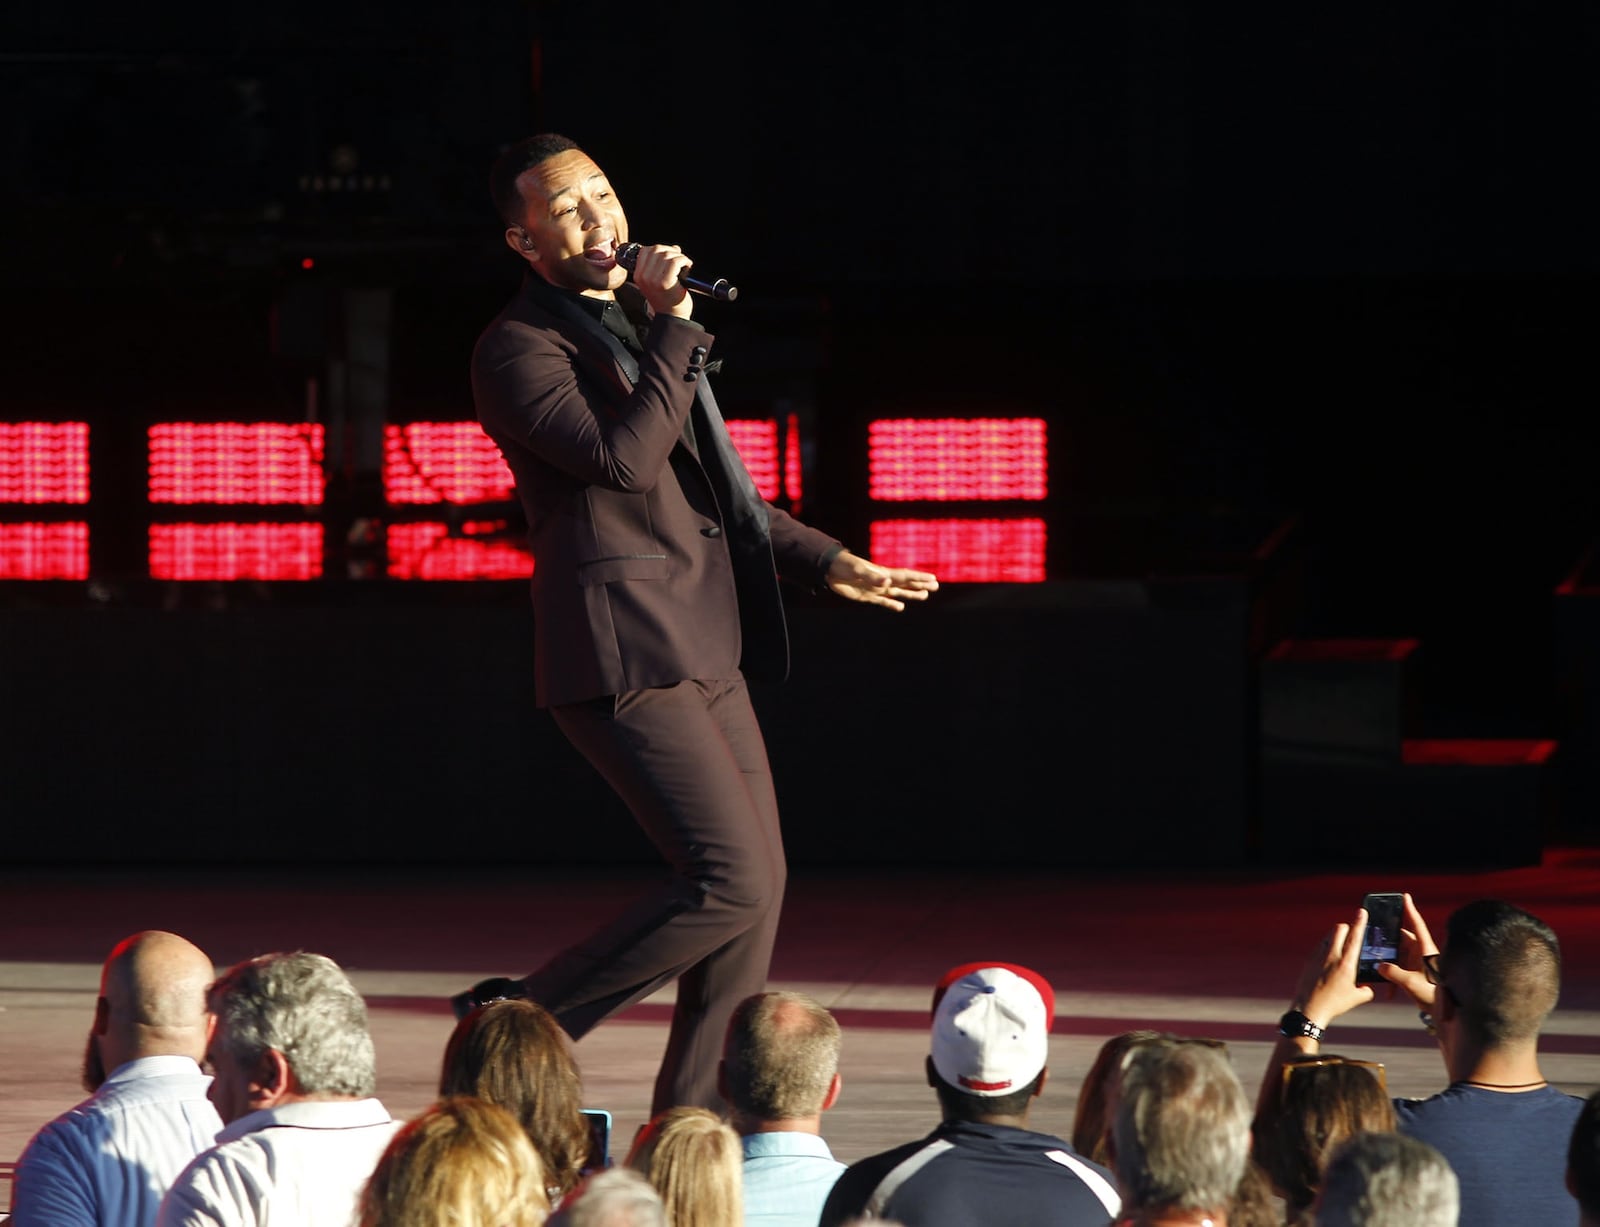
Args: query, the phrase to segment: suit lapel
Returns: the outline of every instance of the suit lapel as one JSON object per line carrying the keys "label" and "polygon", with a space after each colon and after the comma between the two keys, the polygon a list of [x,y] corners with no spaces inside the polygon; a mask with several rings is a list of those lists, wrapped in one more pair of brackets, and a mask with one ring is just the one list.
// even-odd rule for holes
{"label": "suit lapel", "polygon": [[640,373],[637,361],[617,337],[579,303],[572,294],[555,289],[534,274],[527,273],[523,292],[538,306],[576,327],[593,344],[583,348],[582,353],[591,371],[615,382],[625,391],[630,390],[637,382]]}
{"label": "suit lapel", "polygon": [[[766,505],[730,437],[707,377],[703,373],[696,382],[696,395],[679,442],[701,480],[707,484],[723,518],[738,598],[742,637],[742,666],[750,676],[780,681],[787,676],[789,660],[783,603],[774,564]],[[526,292],[539,305],[576,327],[595,344],[579,347],[593,374],[616,380],[627,392],[639,379],[638,361],[621,340],[568,294],[558,291],[530,273]]]}

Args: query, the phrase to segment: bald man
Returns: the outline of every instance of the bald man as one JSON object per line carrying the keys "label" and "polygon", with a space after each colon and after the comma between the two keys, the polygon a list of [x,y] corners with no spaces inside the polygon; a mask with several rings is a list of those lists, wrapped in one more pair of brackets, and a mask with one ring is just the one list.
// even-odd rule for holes
{"label": "bald man", "polygon": [[91,1096],[38,1131],[23,1152],[16,1171],[10,1227],[151,1227],[166,1189],[194,1156],[212,1145],[223,1124],[207,1093],[211,1079],[200,1070],[212,1026],[205,993],[215,974],[211,961],[196,945],[172,933],[154,930],[133,933],[115,946],[105,962],[84,1060],[84,1086]]}

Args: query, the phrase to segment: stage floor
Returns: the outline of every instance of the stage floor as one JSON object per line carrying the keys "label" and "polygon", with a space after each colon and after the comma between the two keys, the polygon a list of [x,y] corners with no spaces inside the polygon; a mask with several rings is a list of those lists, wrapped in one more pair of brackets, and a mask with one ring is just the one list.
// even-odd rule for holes
{"label": "stage floor", "polygon": [[[1457,904],[1489,895],[1523,906],[1549,920],[1563,940],[1566,990],[1543,1046],[1545,1074],[1562,1088],[1585,1095],[1600,1085],[1600,850],[1573,848],[1550,851],[1541,866],[1472,873],[1203,871],[1038,873],[991,864],[957,871],[806,869],[791,879],[771,977],[772,986],[807,990],[835,1011],[844,1027],[843,1094],[823,1125],[836,1156],[847,1162],[928,1131],[937,1108],[922,1075],[930,987],[947,967],[981,957],[1023,963],[1043,973],[1058,991],[1049,1083],[1034,1112],[1035,1128],[1068,1134],[1082,1076],[1105,1037],[1146,1025],[1223,1038],[1252,1093],[1301,966],[1324,931],[1354,913],[1365,890],[1410,889],[1436,929]],[[304,870],[265,865],[222,869],[11,868],[0,873],[0,1162],[13,1161],[35,1128],[80,1099],[79,1067],[104,953],[124,935],[143,928],[169,928],[197,942],[219,966],[268,950],[307,949],[327,954],[345,967],[369,1002],[379,1059],[379,1095],[396,1116],[414,1115],[433,1097],[443,1045],[454,1022],[446,998],[484,976],[526,973],[645,886],[655,872],[632,865],[621,869],[330,867]],[[589,1105],[613,1111],[618,1157],[644,1118],[672,998],[665,990],[597,1029],[577,1046]],[[1438,1054],[1405,1000],[1373,1003],[1340,1020],[1330,1032],[1329,1049],[1384,1061],[1395,1094],[1425,1096],[1444,1083]]]}

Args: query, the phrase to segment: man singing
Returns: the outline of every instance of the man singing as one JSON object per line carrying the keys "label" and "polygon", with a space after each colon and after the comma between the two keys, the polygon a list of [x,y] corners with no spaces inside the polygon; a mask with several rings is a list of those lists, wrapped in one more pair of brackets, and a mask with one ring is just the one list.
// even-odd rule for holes
{"label": "man singing", "polygon": [[630,280],[616,253],[631,237],[621,202],[600,166],[566,137],[544,133],[511,145],[491,169],[491,189],[509,248],[527,264],[521,289],[478,339],[471,375],[479,420],[508,461],[527,520],[532,551],[536,701],[615,790],[673,871],[668,883],[524,979],[489,979],[453,999],[458,1014],[497,996],[529,997],[549,1009],[574,1038],[676,978],[676,1005],[650,1114],[683,1104],[722,1110],[715,1079],[726,1025],[736,1003],[765,987],[786,876],[773,780],[744,676],[780,679],[788,672],[788,650],[779,578],[897,611],[938,589],[935,575],[874,564],[760,498],[727,433],[704,373],[714,338],[691,318],[692,300],[681,278],[693,263],[675,244],[640,245]]}

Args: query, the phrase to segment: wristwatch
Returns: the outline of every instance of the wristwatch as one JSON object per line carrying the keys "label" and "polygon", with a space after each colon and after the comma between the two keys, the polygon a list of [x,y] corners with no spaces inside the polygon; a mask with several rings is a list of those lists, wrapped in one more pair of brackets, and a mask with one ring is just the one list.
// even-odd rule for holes
{"label": "wristwatch", "polygon": [[1291,1009],[1282,1015],[1279,1021],[1279,1031],[1281,1035],[1291,1038],[1304,1037],[1320,1041],[1326,1029],[1313,1022],[1302,1011]]}

